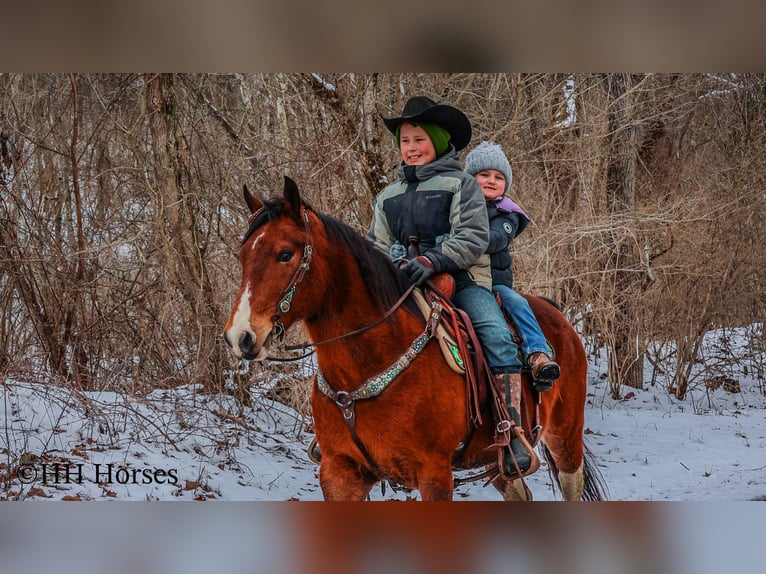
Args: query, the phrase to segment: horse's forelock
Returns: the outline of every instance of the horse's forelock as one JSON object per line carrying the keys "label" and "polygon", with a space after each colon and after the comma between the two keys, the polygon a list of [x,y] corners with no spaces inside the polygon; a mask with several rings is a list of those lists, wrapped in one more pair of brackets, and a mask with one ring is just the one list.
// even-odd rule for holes
{"label": "horse's forelock", "polygon": [[243,245],[255,231],[267,222],[277,218],[282,213],[283,207],[283,202],[281,198],[273,197],[264,201],[262,208],[252,214],[248,224],[248,228],[243,237],[241,242]]}

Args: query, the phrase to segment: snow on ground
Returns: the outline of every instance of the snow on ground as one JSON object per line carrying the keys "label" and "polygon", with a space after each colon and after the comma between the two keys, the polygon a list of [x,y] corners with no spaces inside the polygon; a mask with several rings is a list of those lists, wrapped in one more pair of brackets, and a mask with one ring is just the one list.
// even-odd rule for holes
{"label": "snow on ground", "polygon": [[[108,392],[83,392],[8,379],[0,387],[0,500],[223,500],[254,501],[321,500],[316,467],[305,455],[311,437],[309,421],[282,404],[266,398],[264,387],[253,387],[253,407],[243,407],[227,395],[205,395],[189,387],[155,391],[143,398]],[[739,375],[740,391],[733,393],[696,384],[683,402],[668,394],[663,385],[646,385],[644,390],[624,389],[622,400],[612,400],[605,377],[605,360],[592,359],[589,375],[589,399],[586,408],[586,438],[608,487],[610,501],[740,501],[766,496],[766,381]],[[498,492],[478,481],[458,487],[455,500],[501,500]],[[544,466],[527,480],[536,500],[558,500]],[[374,488],[371,500],[402,500],[418,494]]]}

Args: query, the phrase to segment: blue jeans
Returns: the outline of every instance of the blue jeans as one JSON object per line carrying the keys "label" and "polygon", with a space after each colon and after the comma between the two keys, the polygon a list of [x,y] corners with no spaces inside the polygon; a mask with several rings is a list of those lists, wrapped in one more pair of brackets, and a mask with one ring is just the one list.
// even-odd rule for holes
{"label": "blue jeans", "polygon": [[510,316],[517,330],[522,343],[521,348],[525,363],[531,353],[538,352],[543,352],[550,358],[552,353],[546,339],[534,314],[527,300],[519,293],[505,285],[493,285],[493,290],[498,292],[502,299],[503,310]]}
{"label": "blue jeans", "polygon": [[454,304],[468,315],[483,349],[485,357],[492,373],[515,373],[520,372],[522,365],[518,355],[518,348],[493,294],[487,289],[476,284],[472,284],[458,290],[452,299]]}

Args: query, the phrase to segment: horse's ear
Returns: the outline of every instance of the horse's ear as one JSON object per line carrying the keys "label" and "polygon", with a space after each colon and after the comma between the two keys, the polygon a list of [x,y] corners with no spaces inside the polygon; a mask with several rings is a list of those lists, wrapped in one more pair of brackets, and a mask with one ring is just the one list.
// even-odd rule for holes
{"label": "horse's ear", "polygon": [[285,183],[284,186],[284,200],[295,214],[299,214],[302,202],[297,185],[292,179],[287,176],[284,176]]}
{"label": "horse's ear", "polygon": [[262,202],[253,194],[249,190],[246,185],[243,185],[243,193],[245,201],[252,214],[263,206]]}

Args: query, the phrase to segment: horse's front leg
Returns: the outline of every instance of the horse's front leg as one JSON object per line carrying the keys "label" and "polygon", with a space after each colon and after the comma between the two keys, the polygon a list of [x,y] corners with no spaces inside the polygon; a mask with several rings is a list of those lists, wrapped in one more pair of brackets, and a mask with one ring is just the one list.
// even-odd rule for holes
{"label": "horse's front leg", "polygon": [[423,467],[419,473],[417,481],[419,491],[423,501],[449,501],[453,500],[454,483],[451,465],[448,461],[446,464],[442,463],[427,467]]}
{"label": "horse's front leg", "polygon": [[354,461],[344,456],[323,456],[320,466],[319,473],[320,486],[325,500],[330,501],[361,501],[366,499],[377,480],[375,476],[360,469]]}

